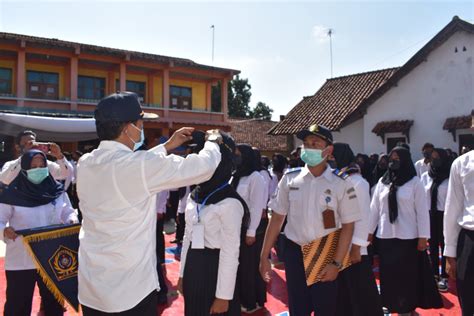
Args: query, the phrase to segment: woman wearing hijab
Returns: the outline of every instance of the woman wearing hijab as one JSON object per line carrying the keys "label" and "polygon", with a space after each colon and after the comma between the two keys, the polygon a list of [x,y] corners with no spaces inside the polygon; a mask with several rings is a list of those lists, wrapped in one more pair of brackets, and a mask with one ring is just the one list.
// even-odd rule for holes
{"label": "woman wearing hijab", "polygon": [[338,291],[336,315],[341,316],[351,315],[356,316],[382,316],[383,312],[377,287],[370,260],[367,251],[368,224],[370,209],[370,191],[368,182],[361,176],[359,166],[354,162],[355,158],[352,150],[348,144],[344,143],[334,143],[333,157],[338,169],[346,172],[349,176],[348,180],[352,182],[358,201],[362,216],[361,220],[355,222],[353,238],[350,253],[350,257],[352,265],[340,272],[337,279],[338,285]]}
{"label": "woman wearing hijab", "polygon": [[378,183],[375,188],[370,207],[369,233],[373,233],[378,225],[377,235],[379,242],[378,248],[380,264],[380,277],[382,304],[391,313],[396,312],[403,315],[408,315],[418,307],[425,308],[442,308],[442,302],[434,279],[426,252],[427,240],[430,236],[429,212],[423,185],[418,177],[409,151],[402,147],[396,147],[389,153],[389,170]]}
{"label": "woman wearing hijab", "polygon": [[235,144],[231,137],[222,132],[223,143],[219,145],[221,154],[221,161],[211,179],[196,186],[191,193],[185,212],[186,223],[181,260],[180,278],[178,285],[178,289],[184,296],[186,316],[202,316],[214,314],[234,316],[241,314],[236,280],[239,263],[239,252],[243,231],[247,229],[248,217],[248,209],[246,204],[229,183],[232,175]]}
{"label": "woman wearing hijab", "polygon": [[255,161],[257,170],[263,178],[265,182],[267,200],[266,202],[267,204],[270,197],[270,187],[272,179],[271,175],[268,169],[264,167],[262,161],[262,157],[259,149],[255,147],[252,147],[253,151],[254,149]]}
{"label": "woman wearing hijab", "polygon": [[438,282],[438,289],[442,292],[448,291],[448,276],[446,272],[446,258],[442,255],[441,264],[441,276],[439,269],[440,262],[439,257],[444,251],[444,237],[443,232],[444,210],[446,201],[448,186],[450,171],[452,160],[444,149],[438,148],[434,148],[431,157],[430,170],[421,175],[421,180],[425,188],[426,196],[429,204],[430,216],[431,237],[429,241],[431,262],[434,275]]}
{"label": "woman wearing hijab", "polygon": [[264,236],[268,220],[266,215],[267,199],[267,191],[265,182],[263,178],[257,170],[255,152],[252,147],[246,144],[239,144],[236,151],[237,159],[237,167],[231,181],[231,186],[234,188],[247,204],[250,212],[250,223],[246,233],[245,242],[241,247],[239,273],[239,278],[240,302],[242,306],[242,310],[248,313],[251,313],[261,308],[266,301],[266,285],[259,272],[259,263],[260,253],[262,249]]}
{"label": "woman wearing hijab", "polygon": [[372,186],[372,172],[370,164],[370,160],[368,156],[364,154],[363,154],[358,153],[356,157],[356,162],[360,168],[362,177]]}
{"label": "woman wearing hijab", "polygon": [[286,157],[281,154],[277,153],[272,156],[272,173],[277,176],[278,182],[279,182],[283,176],[286,169],[288,165],[288,161]]}
{"label": "woman wearing hijab", "polygon": [[0,237],[6,244],[5,266],[7,286],[5,308],[4,312],[6,316],[26,316],[31,314],[33,295],[35,284],[38,285],[45,314],[49,316],[63,315],[63,308],[48,289],[38,273],[35,266],[22,241],[22,237],[17,235],[14,231],[58,224],[64,224],[77,222],[77,215],[71,204],[62,184],[58,182],[49,174],[46,155],[38,150],[29,150],[21,156],[21,171],[8,187],[0,189]]}
{"label": "woman wearing hijab", "polygon": [[372,173],[373,178],[372,183],[372,187],[375,186],[384,175],[388,169],[388,165],[389,161],[388,155],[384,154],[381,154],[379,158],[377,163]]}

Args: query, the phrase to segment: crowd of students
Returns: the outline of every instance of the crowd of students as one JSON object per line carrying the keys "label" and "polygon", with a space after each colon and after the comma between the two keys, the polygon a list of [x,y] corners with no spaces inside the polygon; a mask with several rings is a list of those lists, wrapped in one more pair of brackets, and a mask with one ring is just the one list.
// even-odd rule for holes
{"label": "crowd of students", "polygon": [[[127,92],[109,96],[100,102],[96,111],[97,131],[102,144],[92,152],[68,161],[57,145],[50,142],[48,152],[56,162],[48,161],[46,153],[38,149],[34,132],[26,131],[17,136],[17,144],[22,156],[3,165],[0,177],[0,238],[8,244],[5,264],[7,287],[5,315],[30,315],[34,285],[38,284],[42,298],[42,307],[46,315],[62,315],[64,310],[44,285],[15,230],[55,224],[82,223],[79,253],[79,297],[84,315],[105,315],[109,313],[128,315],[154,315],[157,304],[167,303],[167,290],[164,275],[164,225],[172,219],[177,223],[175,242],[182,245],[178,290],[185,298],[185,315],[239,315],[243,312],[252,313],[263,308],[266,302],[267,284],[271,279],[270,249],[276,248],[278,258],[285,266],[290,315],[382,315],[387,312],[409,315],[417,308],[442,308],[440,293],[448,290],[448,275],[457,279],[457,288],[463,315],[473,315],[474,289],[474,151],[467,151],[457,159],[451,151],[427,143],[422,147],[423,158],[414,163],[409,145],[402,143],[386,154],[354,154],[348,144],[334,142],[331,131],[320,125],[313,125],[296,134],[304,145],[287,157],[277,153],[267,158],[249,144],[236,144],[230,134],[217,131],[198,132],[191,128],[180,129],[166,143],[153,148],[143,148],[143,113],[136,95]],[[374,263],[380,267],[380,293],[377,288],[373,271]],[[189,146],[184,156],[169,154],[183,144]]]}

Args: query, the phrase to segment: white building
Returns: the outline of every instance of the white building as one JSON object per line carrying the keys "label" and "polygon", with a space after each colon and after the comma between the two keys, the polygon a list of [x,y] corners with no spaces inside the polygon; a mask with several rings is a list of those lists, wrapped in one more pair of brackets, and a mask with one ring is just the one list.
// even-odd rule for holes
{"label": "white building", "polygon": [[335,141],[349,143],[355,153],[378,153],[390,151],[399,140],[410,144],[414,158],[420,158],[422,145],[426,142],[432,142],[436,147],[449,148],[458,153],[463,145],[474,147],[474,130],[470,129],[471,125],[471,112],[474,107],[474,25],[455,17],[452,21],[400,68],[394,68],[329,79],[313,96],[306,97],[290,111],[284,120],[270,130],[271,135],[292,134],[303,128],[316,123],[324,125],[332,130]]}

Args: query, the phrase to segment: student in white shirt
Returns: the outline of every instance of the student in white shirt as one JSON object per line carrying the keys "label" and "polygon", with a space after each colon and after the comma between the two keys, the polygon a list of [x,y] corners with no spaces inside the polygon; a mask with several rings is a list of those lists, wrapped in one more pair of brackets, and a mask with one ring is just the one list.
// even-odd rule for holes
{"label": "student in white shirt", "polygon": [[241,315],[237,278],[237,272],[239,264],[239,250],[242,238],[248,225],[249,213],[246,203],[229,184],[232,173],[235,144],[231,137],[223,133],[223,143],[219,146],[222,158],[220,163],[211,179],[196,186],[189,196],[185,213],[186,219],[185,234],[181,259],[180,278],[177,289],[184,295],[185,311],[185,316],[204,316],[214,314],[233,316]]}
{"label": "student in white shirt", "polygon": [[[430,256],[433,272],[438,282],[438,289],[442,292],[447,292],[448,286],[446,268],[446,259],[443,255],[444,247],[443,224],[445,205],[448,187],[449,177],[452,160],[444,149],[439,148],[435,148],[432,153],[430,166],[430,170],[421,175],[421,180],[425,188],[426,196],[430,212],[430,237],[429,242]],[[441,276],[439,268],[441,262]],[[442,258],[440,263],[440,254]]]}
{"label": "student in white shirt", "polygon": [[17,235],[14,231],[57,224],[67,224],[77,222],[77,215],[72,207],[68,198],[63,189],[63,185],[53,179],[48,170],[46,155],[38,150],[31,150],[23,154],[21,158],[21,170],[10,186],[2,189],[0,193],[0,239],[6,243],[5,267],[7,284],[5,310],[5,315],[30,315],[35,284],[39,287],[44,313],[49,316],[63,315],[63,306],[57,302],[53,295],[48,289],[37,272],[34,262],[23,244],[22,237]]}
{"label": "student in white shirt", "polygon": [[129,92],[122,92],[108,96],[100,101],[95,111],[95,116],[98,136],[101,141],[99,147],[79,160],[77,174],[77,188],[83,219],[80,234],[78,283],[79,287],[79,298],[84,315],[104,315],[110,313],[133,315],[156,315],[158,281],[156,251],[156,194],[164,190],[203,182],[211,177],[220,161],[219,147],[216,143],[221,137],[217,131],[210,131],[208,140],[201,152],[185,158],[166,154],[191,139],[192,128],[181,128],[166,143],[147,150],[134,151],[141,147],[144,140],[143,121],[151,116],[143,114],[137,94]]}
{"label": "student in white shirt", "polygon": [[[47,166],[49,170],[49,174],[51,174],[55,180],[66,180],[73,171],[61,151],[60,147],[54,143],[49,143],[50,154],[57,159],[56,162],[47,161]],[[3,166],[0,172],[0,182],[1,182],[7,185],[17,177],[21,169],[21,157],[14,160],[6,162]],[[23,154],[27,151],[36,147],[36,134],[32,131],[26,130],[19,133],[15,140],[17,149]]]}
{"label": "student in white shirt", "polygon": [[250,214],[250,223],[246,233],[245,242],[241,247],[239,273],[239,279],[240,301],[243,311],[251,313],[263,307],[266,300],[266,285],[258,272],[259,258],[263,243],[263,240],[268,220],[266,216],[267,196],[267,187],[264,179],[257,170],[256,155],[252,147],[246,144],[239,144],[236,149],[237,161],[238,161],[236,170],[233,175],[231,182],[232,186],[243,199],[249,208]]}
{"label": "student in white shirt", "polygon": [[184,236],[186,222],[185,217],[185,211],[187,203],[188,198],[191,191],[189,186],[179,188],[178,192],[179,194],[179,201],[177,213],[176,224],[176,235],[175,240],[171,241],[171,243],[173,243],[182,244],[182,243]]}
{"label": "student in white shirt", "polygon": [[447,272],[456,282],[459,300],[463,314],[463,316],[470,316],[474,314],[474,299],[473,295],[474,291],[474,151],[470,151],[456,159],[452,164],[445,208],[444,225],[445,247],[444,254],[447,258]]}
{"label": "student in white shirt", "polygon": [[271,174],[270,173],[268,169],[264,166],[262,158],[260,151],[257,147],[252,147],[255,153],[256,162],[257,166],[257,170],[263,178],[265,182],[266,188],[267,204],[270,198],[270,188],[272,180]]}
{"label": "student in white shirt", "polygon": [[423,158],[419,160],[415,163],[415,167],[417,174],[418,177],[421,177],[422,174],[428,171],[429,171],[430,167],[429,165],[431,161],[431,155],[433,151],[434,147],[434,145],[430,143],[425,143],[422,148],[422,150]]}
{"label": "student in white shirt", "polygon": [[372,199],[369,226],[369,231],[372,235],[378,225],[377,235],[379,239],[378,250],[380,262],[380,278],[382,303],[391,313],[395,312],[408,315],[418,307],[427,308],[439,308],[443,306],[429,262],[426,252],[427,240],[430,236],[429,212],[423,185],[417,176],[409,151],[402,147],[396,147],[389,153],[389,172],[377,183]]}
{"label": "student in white shirt", "polygon": [[338,285],[338,299],[337,303],[336,316],[383,316],[381,301],[371,263],[367,250],[368,243],[368,223],[370,211],[370,188],[369,183],[365,180],[360,172],[360,167],[355,162],[355,157],[352,150],[348,144],[344,143],[334,143],[333,157],[338,171],[350,175],[346,181],[350,181],[354,187],[362,217],[359,221],[355,222],[350,255],[351,266],[340,272],[337,279]]}

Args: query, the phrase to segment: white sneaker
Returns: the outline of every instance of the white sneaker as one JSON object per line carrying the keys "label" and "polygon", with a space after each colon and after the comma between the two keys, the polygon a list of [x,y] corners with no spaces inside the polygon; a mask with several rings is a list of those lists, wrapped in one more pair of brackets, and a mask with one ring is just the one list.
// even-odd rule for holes
{"label": "white sneaker", "polygon": [[440,278],[439,282],[437,283],[438,287],[438,290],[441,292],[447,292],[449,287],[448,288],[448,283],[447,279],[443,278]]}

